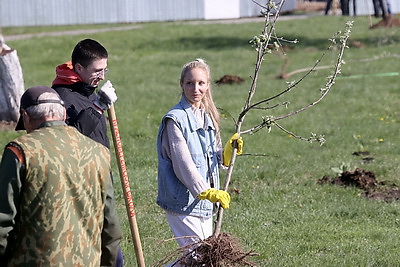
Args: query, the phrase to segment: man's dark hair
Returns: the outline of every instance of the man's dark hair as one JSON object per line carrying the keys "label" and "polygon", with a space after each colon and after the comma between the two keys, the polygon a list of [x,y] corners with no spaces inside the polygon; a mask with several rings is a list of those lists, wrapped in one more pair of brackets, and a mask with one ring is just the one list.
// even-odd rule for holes
{"label": "man's dark hair", "polygon": [[72,62],[73,66],[78,63],[85,67],[85,68],[91,64],[94,60],[108,58],[108,53],[107,51],[101,44],[94,40],[90,39],[85,39],[77,43],[72,53]]}

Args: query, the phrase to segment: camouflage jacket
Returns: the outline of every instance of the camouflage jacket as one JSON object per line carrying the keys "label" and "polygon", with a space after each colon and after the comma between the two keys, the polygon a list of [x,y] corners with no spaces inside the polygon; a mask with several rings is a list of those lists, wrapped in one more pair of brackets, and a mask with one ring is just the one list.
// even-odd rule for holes
{"label": "camouflage jacket", "polygon": [[12,266],[100,266],[101,248],[101,234],[103,226],[107,186],[110,186],[110,157],[108,149],[102,145],[79,133],[75,128],[67,126],[62,122],[55,121],[46,123],[39,129],[18,138],[7,145],[1,161],[0,170],[0,252],[2,262]]}

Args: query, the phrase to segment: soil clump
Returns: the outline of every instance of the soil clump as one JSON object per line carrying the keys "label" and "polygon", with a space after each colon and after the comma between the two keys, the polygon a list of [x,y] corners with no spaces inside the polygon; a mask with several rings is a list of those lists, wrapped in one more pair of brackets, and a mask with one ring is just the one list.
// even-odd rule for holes
{"label": "soil clump", "polygon": [[392,16],[387,16],[382,19],[382,20],[375,24],[370,27],[370,29],[384,28],[399,27],[400,27],[400,19]]}
{"label": "soil clump", "polygon": [[330,184],[348,187],[351,186],[359,188],[364,191],[360,195],[366,198],[375,200],[379,200],[387,202],[400,201],[400,191],[399,187],[395,184],[382,181],[378,181],[374,172],[364,170],[360,168],[357,168],[353,171],[347,171],[343,172],[338,176],[332,178],[328,176],[324,176],[316,182],[319,184]]}
{"label": "soil clump", "polygon": [[238,76],[234,75],[224,75],[224,76],[219,79],[214,82],[218,85],[228,84],[241,83],[245,80],[244,79]]}

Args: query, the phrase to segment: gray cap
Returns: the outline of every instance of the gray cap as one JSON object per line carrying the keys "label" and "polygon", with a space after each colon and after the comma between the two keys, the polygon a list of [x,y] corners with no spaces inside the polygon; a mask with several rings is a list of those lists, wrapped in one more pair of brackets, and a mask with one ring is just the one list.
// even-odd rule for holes
{"label": "gray cap", "polygon": [[[60,104],[64,106],[64,102],[60,99],[48,99],[38,100],[39,97],[44,93],[53,93],[57,95],[58,95],[56,91],[53,89],[49,87],[45,86],[35,86],[37,87],[32,87],[26,90],[22,96],[21,98],[20,105],[20,109],[25,109],[31,106],[37,105],[45,103],[56,103]],[[25,129],[22,116],[20,116],[19,120],[15,129],[16,131],[21,130],[25,130]]]}

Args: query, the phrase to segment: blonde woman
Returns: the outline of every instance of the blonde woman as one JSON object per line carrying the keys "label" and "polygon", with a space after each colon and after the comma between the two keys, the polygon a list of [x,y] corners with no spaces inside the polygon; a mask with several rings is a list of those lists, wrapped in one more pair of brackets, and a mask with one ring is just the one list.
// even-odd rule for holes
{"label": "blonde woman", "polygon": [[[212,235],[212,219],[214,204],[218,202],[225,209],[229,208],[230,196],[228,192],[219,189],[219,172],[218,168],[222,162],[222,149],[219,131],[219,114],[212,98],[210,69],[207,63],[202,59],[197,59],[184,65],[181,73],[180,84],[182,95],[180,102],[173,107],[163,118],[159,129],[157,146],[158,152],[158,191],[157,204],[166,211],[166,216],[172,231],[181,247],[206,238]],[[224,161],[228,164],[230,159]]]}

